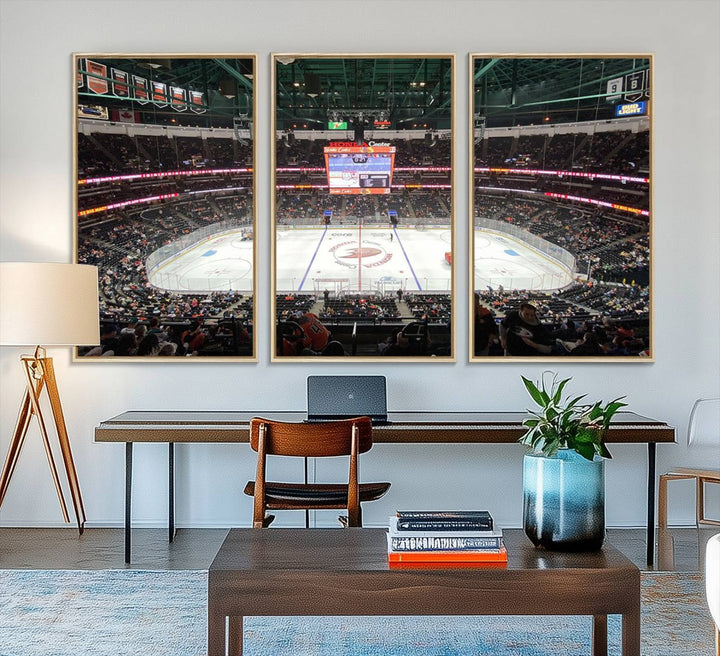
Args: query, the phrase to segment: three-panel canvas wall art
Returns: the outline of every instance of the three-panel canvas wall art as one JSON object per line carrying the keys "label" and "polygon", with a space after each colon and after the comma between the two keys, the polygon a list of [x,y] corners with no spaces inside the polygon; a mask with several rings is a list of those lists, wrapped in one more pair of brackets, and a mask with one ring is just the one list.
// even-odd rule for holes
{"label": "three-panel canvas wall art", "polygon": [[[271,362],[454,362],[461,339],[473,363],[521,360],[652,361],[651,55],[469,55],[469,80],[459,82],[455,54],[272,54],[270,80],[258,79],[256,54],[180,55],[75,55],[74,151],[76,261],[99,267],[101,344],[77,348],[77,361],[258,361],[259,330],[269,336]],[[257,152],[258,125],[270,128],[270,152]],[[270,177],[271,198],[258,200],[258,178]],[[458,185],[468,195],[469,216],[458,215]],[[469,103],[466,121],[458,124],[459,98]],[[269,267],[271,290],[258,288],[257,281]],[[466,306],[469,321],[458,326],[459,306]],[[270,85],[270,108],[259,102]]]}

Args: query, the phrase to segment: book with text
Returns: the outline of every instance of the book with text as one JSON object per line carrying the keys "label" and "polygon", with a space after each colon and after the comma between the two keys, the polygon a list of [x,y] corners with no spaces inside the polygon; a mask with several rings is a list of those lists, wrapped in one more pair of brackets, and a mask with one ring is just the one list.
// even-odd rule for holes
{"label": "book with text", "polygon": [[395,551],[437,551],[460,550],[478,550],[499,549],[503,544],[501,535],[489,536],[440,535],[436,536],[417,536],[413,535],[407,536],[388,534],[388,541],[389,549]]}
{"label": "book with text", "polygon": [[390,563],[461,563],[468,562],[507,563],[507,551],[503,544],[499,549],[446,551],[415,551],[407,552],[389,551],[388,558]]}
{"label": "book with text", "polygon": [[470,569],[474,568],[479,569],[506,569],[508,565],[506,561],[497,562],[479,561],[457,561],[453,562],[439,561],[425,561],[409,562],[405,561],[399,562],[393,561],[389,561],[389,569],[422,569],[426,570],[431,569],[453,569],[461,568]]}
{"label": "book with text", "polygon": [[493,520],[488,511],[398,511],[396,515],[396,527],[398,531],[468,531],[493,530]]}

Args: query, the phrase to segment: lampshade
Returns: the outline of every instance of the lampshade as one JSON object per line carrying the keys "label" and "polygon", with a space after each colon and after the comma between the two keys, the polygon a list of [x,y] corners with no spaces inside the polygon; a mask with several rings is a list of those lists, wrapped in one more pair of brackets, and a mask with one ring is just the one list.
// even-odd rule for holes
{"label": "lampshade", "polygon": [[0,264],[0,345],[13,346],[34,346],[99,345],[98,267],[88,265],[57,263],[32,263],[8,262]]}

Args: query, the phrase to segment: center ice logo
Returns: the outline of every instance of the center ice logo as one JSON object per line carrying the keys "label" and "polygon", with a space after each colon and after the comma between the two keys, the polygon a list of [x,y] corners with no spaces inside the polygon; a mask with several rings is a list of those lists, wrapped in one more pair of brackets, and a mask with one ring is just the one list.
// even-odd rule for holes
{"label": "center ice logo", "polygon": [[380,249],[368,247],[364,247],[362,248],[350,248],[345,252],[336,256],[344,259],[347,258],[369,257],[377,255],[383,253]]}
{"label": "center ice logo", "polygon": [[350,268],[356,268],[359,262],[366,268],[378,266],[387,262],[392,258],[392,254],[387,252],[381,245],[373,242],[366,242],[360,247],[357,242],[349,241],[333,246],[330,250],[338,264]]}

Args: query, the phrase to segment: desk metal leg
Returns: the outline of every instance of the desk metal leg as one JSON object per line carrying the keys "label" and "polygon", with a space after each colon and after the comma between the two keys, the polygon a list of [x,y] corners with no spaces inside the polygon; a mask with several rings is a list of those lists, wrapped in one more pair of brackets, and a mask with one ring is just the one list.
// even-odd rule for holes
{"label": "desk metal leg", "polygon": [[654,563],[655,545],[655,488],[656,466],[656,444],[653,442],[648,442],[648,480],[647,503],[647,565],[651,567]]}
{"label": "desk metal leg", "polygon": [[125,498],[125,563],[130,565],[131,557],[131,507],[132,485],[132,466],[133,442],[127,442],[126,445]]}
{"label": "desk metal leg", "polygon": [[169,542],[173,542],[175,535],[175,507],[174,492],[175,488],[174,465],[174,443],[169,441],[169,457],[168,468],[169,478],[168,482],[169,488],[169,505],[168,522]]}
{"label": "desk metal leg", "polygon": [[[309,480],[309,476],[308,467],[309,461],[308,457],[304,457],[304,482],[307,487]],[[310,521],[309,510],[305,508],[305,528],[310,528]]]}

